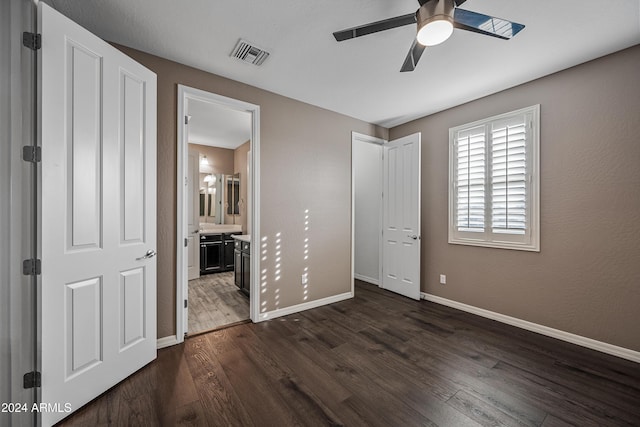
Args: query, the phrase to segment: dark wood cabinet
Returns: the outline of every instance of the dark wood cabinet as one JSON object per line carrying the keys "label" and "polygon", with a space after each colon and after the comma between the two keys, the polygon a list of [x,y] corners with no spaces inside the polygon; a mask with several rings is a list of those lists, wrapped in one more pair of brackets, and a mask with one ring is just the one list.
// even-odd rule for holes
{"label": "dark wood cabinet", "polygon": [[207,274],[222,271],[223,245],[221,234],[202,234],[200,237],[200,268],[201,274]]}
{"label": "dark wood cabinet", "polygon": [[208,233],[200,235],[200,270],[201,274],[206,274],[219,272],[233,270],[234,266],[234,241],[232,235],[241,233]]}
{"label": "dark wood cabinet", "polygon": [[231,234],[225,234],[223,244],[223,267],[225,271],[234,270],[234,245],[235,241],[233,239]]}
{"label": "dark wood cabinet", "polygon": [[234,281],[239,290],[249,297],[250,293],[250,243],[244,241],[236,240],[234,247],[234,258],[235,262],[234,271]]}
{"label": "dark wood cabinet", "polygon": [[250,254],[247,252],[242,252],[242,268],[241,266],[242,274],[242,286],[241,290],[248,296],[250,295]]}
{"label": "dark wood cabinet", "polygon": [[234,251],[234,282],[237,287],[241,289],[242,287],[242,257],[241,246],[240,241],[236,241],[235,244],[236,249]]}

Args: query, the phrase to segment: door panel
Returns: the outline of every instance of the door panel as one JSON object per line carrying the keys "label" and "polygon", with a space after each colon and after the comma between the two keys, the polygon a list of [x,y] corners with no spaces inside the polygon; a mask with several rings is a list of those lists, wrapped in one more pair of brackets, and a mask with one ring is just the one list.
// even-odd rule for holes
{"label": "door panel", "polygon": [[102,228],[100,206],[101,199],[100,166],[102,162],[101,137],[102,118],[100,113],[102,101],[102,57],[85,47],[78,46],[71,40],[65,40],[64,50],[67,54],[68,70],[65,97],[71,101],[64,104],[65,115],[69,132],[67,136],[67,157],[69,161],[66,198],[71,214],[67,217],[70,224],[67,237],[67,248],[72,249],[100,248],[100,232]]}
{"label": "door panel", "polygon": [[144,154],[144,106],[145,102],[144,81],[120,69],[121,93],[120,100],[122,104],[120,108],[121,137],[121,189],[125,202],[122,206],[121,213],[121,243],[143,242],[144,238],[145,222],[144,213],[144,179],[145,173]]}
{"label": "door panel", "polygon": [[[39,138],[42,149],[40,219],[42,272],[40,281],[41,401],[48,404],[69,403],[74,411],[156,358],[156,258],[144,256],[147,251],[156,249],[156,79],[153,73],[41,2],[38,6],[40,31],[43,40],[39,55],[40,97]],[[42,412],[41,417],[43,426],[52,425],[68,413]]]}
{"label": "door panel", "polygon": [[76,283],[68,284],[66,288],[66,295],[67,317],[66,322],[67,328],[66,335],[69,348],[67,362],[67,380],[85,370],[89,369],[102,361],[102,333],[101,320],[102,316],[101,309],[103,305],[102,296],[102,277],[96,277]]}
{"label": "door panel", "polygon": [[144,268],[137,268],[120,273],[120,283],[121,287],[120,292],[121,299],[120,304],[120,323],[121,327],[120,336],[120,349],[121,351],[145,338],[145,313],[146,309],[144,296],[146,289],[145,272]]}
{"label": "door panel", "polygon": [[420,299],[420,181],[421,177],[420,164],[420,133],[389,142],[384,147],[383,221],[383,278],[382,287],[414,299]]}

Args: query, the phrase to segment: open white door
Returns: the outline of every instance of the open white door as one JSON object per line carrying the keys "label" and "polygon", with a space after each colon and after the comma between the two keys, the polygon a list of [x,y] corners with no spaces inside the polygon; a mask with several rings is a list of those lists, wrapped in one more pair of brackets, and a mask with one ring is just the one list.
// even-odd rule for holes
{"label": "open white door", "polygon": [[40,86],[39,137],[42,151],[41,172],[41,271],[40,308],[41,402],[50,405],[59,404],[62,411],[41,413],[42,426],[49,426],[91,400],[151,361],[156,357],[156,147],[156,75],[40,1],[38,24],[43,46],[39,51],[39,70]]}
{"label": "open white door", "polygon": [[199,170],[199,152],[196,150],[189,150],[188,155],[187,204],[187,231],[188,235],[187,239],[188,263],[188,280],[196,279],[200,277],[200,237],[199,233],[200,211]]}
{"label": "open white door", "polygon": [[417,133],[390,142],[384,145],[383,210],[383,276],[382,287],[392,291],[414,299],[420,299],[420,238],[421,198],[420,182],[421,178],[421,134]]}

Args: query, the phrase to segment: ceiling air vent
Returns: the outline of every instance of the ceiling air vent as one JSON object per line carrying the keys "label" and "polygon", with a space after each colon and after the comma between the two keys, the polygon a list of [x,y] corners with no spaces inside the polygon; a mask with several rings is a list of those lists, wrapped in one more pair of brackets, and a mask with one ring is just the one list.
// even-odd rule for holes
{"label": "ceiling air vent", "polygon": [[241,61],[259,66],[266,60],[269,55],[269,53],[262,49],[244,40],[240,39],[232,51],[230,56],[235,58]]}

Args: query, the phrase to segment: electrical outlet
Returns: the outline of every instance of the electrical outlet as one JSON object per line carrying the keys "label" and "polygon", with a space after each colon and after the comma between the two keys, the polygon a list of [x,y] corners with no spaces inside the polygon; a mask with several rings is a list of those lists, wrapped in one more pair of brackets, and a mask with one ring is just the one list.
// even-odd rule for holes
{"label": "electrical outlet", "polygon": [[440,274],[440,284],[445,285],[446,283],[446,275],[442,274]]}
{"label": "electrical outlet", "polygon": [[308,282],[308,275],[309,274],[305,273],[303,274],[302,275],[302,285],[306,285]]}

